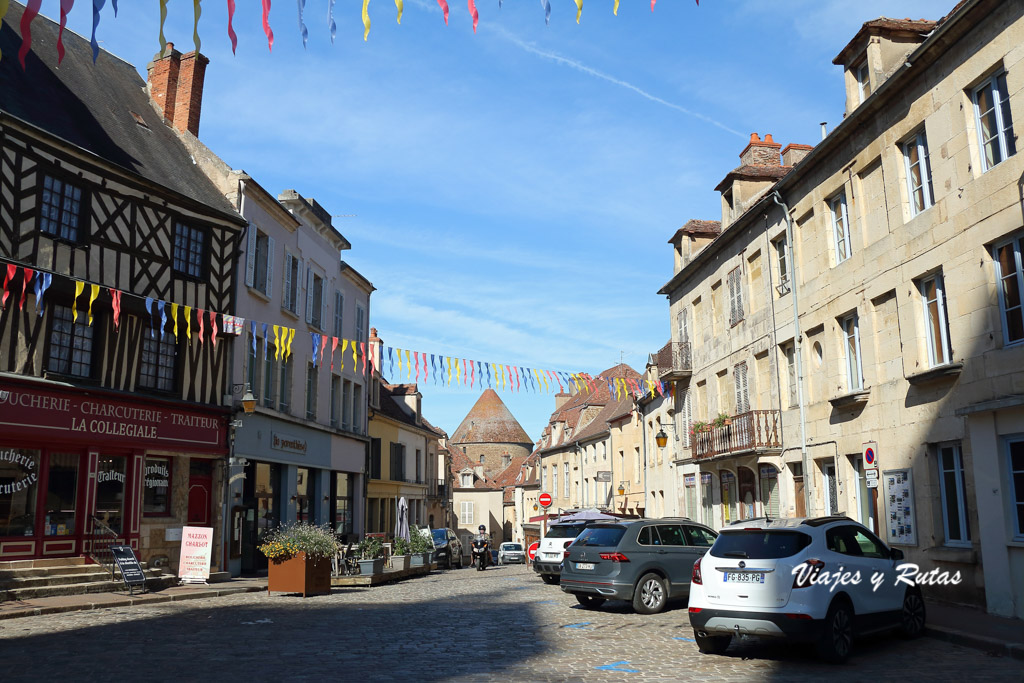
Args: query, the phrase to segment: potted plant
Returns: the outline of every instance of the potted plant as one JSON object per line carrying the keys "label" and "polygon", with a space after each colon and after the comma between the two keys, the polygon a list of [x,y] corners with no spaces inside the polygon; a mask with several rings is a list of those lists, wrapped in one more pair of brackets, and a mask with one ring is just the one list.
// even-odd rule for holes
{"label": "potted plant", "polygon": [[714,427],[719,428],[726,426],[731,425],[731,420],[730,416],[725,413],[719,413],[716,417],[713,422]]}
{"label": "potted plant", "polygon": [[383,573],[384,565],[384,549],[383,544],[379,537],[366,537],[358,544],[360,574],[366,575],[370,575]]}
{"label": "potted plant", "polygon": [[259,550],[269,559],[268,578],[268,592],[277,591],[302,594],[304,596],[330,593],[332,560],[337,552],[336,538],[329,526],[316,526],[305,522],[280,527],[269,532]]}
{"label": "potted plant", "polygon": [[691,435],[695,436],[696,435],[705,432],[709,426],[707,422],[701,421],[697,421],[692,424],[691,431]]}
{"label": "potted plant", "polygon": [[411,543],[403,537],[399,537],[395,539],[393,546],[392,567],[397,570],[406,570],[410,567],[411,553]]}
{"label": "potted plant", "polygon": [[412,557],[411,566],[415,567],[422,566],[429,566],[431,558],[431,553],[433,549],[433,545],[429,535],[429,531],[413,529],[411,545]]}

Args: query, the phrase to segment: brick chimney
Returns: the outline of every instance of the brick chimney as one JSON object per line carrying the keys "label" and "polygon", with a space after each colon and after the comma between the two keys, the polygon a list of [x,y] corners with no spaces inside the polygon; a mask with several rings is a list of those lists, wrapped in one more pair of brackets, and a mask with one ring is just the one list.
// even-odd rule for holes
{"label": "brick chimney", "polygon": [[812,146],[799,144],[790,143],[782,151],[783,166],[794,166],[806,156],[813,148]]}
{"label": "brick chimney", "polygon": [[176,97],[180,70],[181,53],[175,50],[173,43],[168,42],[164,50],[155,56],[153,61],[147,66],[147,83],[149,94],[151,100],[167,121],[172,122],[174,118]]}
{"label": "brick chimney", "polygon": [[209,62],[208,58],[194,51],[181,56],[174,110],[173,125],[180,132],[189,131],[193,136],[198,136],[202,99],[206,68]]}
{"label": "brick chimney", "polygon": [[763,142],[757,133],[752,133],[748,144],[740,154],[740,158],[743,165],[780,166],[780,153],[781,145],[774,142],[771,134],[766,134]]}

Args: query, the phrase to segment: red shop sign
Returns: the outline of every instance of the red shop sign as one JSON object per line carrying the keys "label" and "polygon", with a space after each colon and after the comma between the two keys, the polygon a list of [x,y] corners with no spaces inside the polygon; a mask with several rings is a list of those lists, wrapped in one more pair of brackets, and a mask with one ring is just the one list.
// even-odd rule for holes
{"label": "red shop sign", "polygon": [[173,408],[145,401],[122,401],[94,395],[8,385],[0,395],[0,432],[12,427],[17,435],[47,439],[100,441],[104,444],[141,448],[158,448],[180,450],[224,451],[226,424],[222,415]]}

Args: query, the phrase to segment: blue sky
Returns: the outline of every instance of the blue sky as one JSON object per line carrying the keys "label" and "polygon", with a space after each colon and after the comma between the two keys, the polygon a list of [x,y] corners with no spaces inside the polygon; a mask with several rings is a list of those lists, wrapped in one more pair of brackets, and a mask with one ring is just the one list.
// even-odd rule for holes
{"label": "blue sky", "polygon": [[[239,0],[233,26],[239,38],[237,54],[231,55],[225,0],[205,0],[198,30],[209,61],[199,137],[229,164],[246,170],[271,192],[293,188],[339,215],[334,223],[354,246],[343,257],[375,284],[370,317],[386,345],[506,364],[597,374],[622,360],[637,369],[670,337],[667,301],[655,293],[672,275],[671,234],[689,218],[718,219],[721,205],[713,188],[736,164],[750,132],[771,133],[777,142],[816,144],[820,122],[839,123],[843,112],[842,73],[831,61],[865,21],[881,16],[937,19],[955,3],[918,0],[790,0],[785,2],[661,0],[652,14],[648,0],[622,0],[616,17],[610,0],[586,0],[578,26],[573,0],[553,0],[550,26],[537,0],[477,0],[481,21],[474,35],[465,1],[452,0],[448,27],[435,0],[407,0],[401,26],[392,0],[372,0],[370,40],[364,42],[359,0],[338,0],[334,10],[339,32],[332,46],[326,22],[328,0],[306,0],[307,47],[303,50],[295,1],[274,0],[270,17],[276,43],[268,53],[257,0]],[[158,2],[121,1],[116,19],[108,2],[97,33],[104,48],[144,69],[158,49]],[[426,418],[451,433],[472,406],[480,391],[421,384]],[[551,394],[502,394],[527,432],[536,440],[554,407]],[[192,1],[169,0],[165,36],[184,52],[192,49]],[[87,37],[91,30],[90,2],[78,0],[68,26]],[[43,0],[43,15],[59,17],[58,0]]]}

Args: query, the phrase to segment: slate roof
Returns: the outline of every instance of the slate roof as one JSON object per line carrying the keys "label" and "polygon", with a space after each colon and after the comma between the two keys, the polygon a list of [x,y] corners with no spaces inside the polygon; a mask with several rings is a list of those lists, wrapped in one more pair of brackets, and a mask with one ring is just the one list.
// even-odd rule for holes
{"label": "slate roof", "polygon": [[[241,223],[232,206],[194,162],[176,132],[150,104],[144,80],[132,65],[101,49],[97,62],[93,65],[91,47],[86,39],[66,29],[63,38],[66,54],[58,70],[56,43],[58,24],[43,15],[36,16],[31,25],[32,48],[26,57],[26,67],[23,71],[17,56],[22,42],[20,25],[25,6],[12,1],[0,31],[0,114],[19,119],[133,174],[200,203]],[[147,125],[137,124],[133,114],[138,115]]]}
{"label": "slate roof", "polygon": [[493,389],[487,388],[482,394],[451,437],[451,441],[458,444],[467,443],[494,443],[527,444],[532,445],[533,441],[514,417],[498,395]]}
{"label": "slate roof", "polygon": [[787,175],[793,168],[793,166],[759,165],[746,164],[738,167],[729,172],[723,180],[715,187],[715,191],[722,192],[734,179],[753,180],[770,180],[775,181]]}

